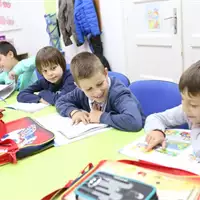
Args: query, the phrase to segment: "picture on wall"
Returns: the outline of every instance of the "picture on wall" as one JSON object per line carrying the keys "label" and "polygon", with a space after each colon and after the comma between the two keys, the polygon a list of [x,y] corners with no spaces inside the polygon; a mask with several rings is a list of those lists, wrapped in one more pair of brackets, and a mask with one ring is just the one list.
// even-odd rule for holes
{"label": "picture on wall", "polygon": [[148,30],[151,31],[160,31],[161,27],[161,23],[160,10],[159,4],[151,3],[152,4],[148,4],[146,8],[146,14],[147,22]]}

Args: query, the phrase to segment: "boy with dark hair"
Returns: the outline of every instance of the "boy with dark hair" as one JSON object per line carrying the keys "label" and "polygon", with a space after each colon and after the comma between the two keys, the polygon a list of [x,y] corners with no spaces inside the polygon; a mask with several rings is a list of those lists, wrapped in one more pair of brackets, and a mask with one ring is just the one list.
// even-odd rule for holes
{"label": "boy with dark hair", "polygon": [[98,57],[91,53],[87,52],[84,52],[77,55],[72,59],[71,66],[71,72],[74,78],[76,84],[78,88],[68,94],[63,96],[57,101],[56,106],[57,110],[62,116],[67,117],[71,117],[74,123],[78,123],[82,121],[84,124],[91,123],[102,123],[107,124],[117,129],[125,131],[138,131],[142,129],[144,121],[144,117],[142,113],[141,108],[139,103],[128,88],[115,78],[109,78],[107,70],[102,64]]}
{"label": "boy with dark hair", "polygon": [[[19,102],[30,103],[42,103],[54,105],[59,97],[73,90],[76,86],[75,86],[73,78],[69,70],[66,70],[66,64],[65,59],[59,50],[53,47],[49,46],[48,46],[39,50],[36,56],[36,66],[39,73],[43,75],[44,78],[42,78],[34,83],[34,84],[25,89],[18,94],[17,99]],[[38,95],[34,93],[39,92]]]}
{"label": "boy with dark hair", "polygon": [[20,60],[18,56],[17,57],[17,52],[14,46],[10,43],[6,41],[1,41],[0,44],[0,66],[3,72],[1,73],[0,74],[0,84],[9,84],[13,82],[14,81],[16,81],[17,85],[16,86],[16,90],[22,90],[26,88],[37,80],[38,80],[37,75],[35,71],[36,66],[35,65],[35,57],[31,57],[26,59]]}
{"label": "boy with dark hair", "polygon": [[164,134],[165,129],[170,128],[188,123],[189,127],[191,130],[191,140],[195,155],[200,158],[200,61],[198,61],[185,71],[182,75],[179,82],[179,89],[181,93],[182,99],[182,105],[165,111],[161,113],[156,113],[151,115],[147,117],[145,125],[145,132],[147,133],[146,140],[148,144],[147,151],[151,150],[154,147],[159,144],[163,144],[162,145],[164,149],[166,145],[165,136],[165,132]]}

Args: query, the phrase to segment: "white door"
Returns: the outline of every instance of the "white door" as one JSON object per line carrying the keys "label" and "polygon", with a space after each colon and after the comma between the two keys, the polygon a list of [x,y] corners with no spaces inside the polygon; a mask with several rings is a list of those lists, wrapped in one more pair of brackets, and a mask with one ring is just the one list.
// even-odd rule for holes
{"label": "white door", "polygon": [[183,35],[184,63],[184,69],[188,68],[190,65],[198,60],[200,60],[200,15],[200,0],[184,0],[182,1],[183,13]]}
{"label": "white door", "polygon": [[158,1],[154,0],[121,0],[121,5],[123,10],[124,26],[125,47],[126,55],[126,72],[131,80],[132,81],[140,79],[159,79],[168,80],[176,82],[178,81],[183,69],[181,41],[181,0],[162,0]]}

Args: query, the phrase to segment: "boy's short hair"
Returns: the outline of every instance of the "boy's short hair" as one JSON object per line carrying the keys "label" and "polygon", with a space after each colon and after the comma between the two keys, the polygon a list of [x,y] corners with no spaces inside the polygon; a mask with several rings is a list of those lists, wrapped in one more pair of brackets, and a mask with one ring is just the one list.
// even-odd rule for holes
{"label": "boy's short hair", "polygon": [[37,52],[36,59],[36,66],[39,73],[42,74],[42,71],[43,67],[48,67],[48,66],[53,64],[58,65],[63,69],[63,73],[66,69],[66,62],[64,57],[60,51],[58,49],[51,46],[47,46],[45,47],[44,47]]}
{"label": "boy's short hair", "polygon": [[189,95],[195,96],[200,95],[200,61],[198,61],[195,63],[186,70],[182,75],[179,82],[179,88],[180,92],[184,92],[185,89],[187,91]]}
{"label": "boy's short hair", "polygon": [[9,53],[10,50],[13,54],[14,58],[18,59],[17,52],[14,46],[10,43],[6,41],[0,41],[0,54],[1,54],[5,56]]}
{"label": "boy's short hair", "polygon": [[78,81],[82,79],[85,79],[90,78],[96,73],[99,71],[103,73],[104,71],[104,67],[99,58],[95,55],[89,52],[84,52],[77,54],[72,60],[70,66],[71,72],[73,76],[75,82],[78,84]]}

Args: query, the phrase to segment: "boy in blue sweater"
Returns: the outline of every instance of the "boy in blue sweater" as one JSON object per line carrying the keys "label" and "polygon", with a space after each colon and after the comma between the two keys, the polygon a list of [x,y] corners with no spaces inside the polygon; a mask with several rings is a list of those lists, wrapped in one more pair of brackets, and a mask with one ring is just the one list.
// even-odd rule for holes
{"label": "boy in blue sweater", "polygon": [[77,55],[72,59],[71,66],[71,71],[74,78],[75,82],[78,87],[74,90],[68,94],[64,95],[56,102],[56,106],[57,110],[62,116],[67,117],[71,117],[74,123],[76,124],[82,121],[84,124],[91,123],[102,123],[107,124],[117,129],[125,131],[138,131],[142,129],[144,121],[144,117],[142,113],[140,105],[129,89],[125,87],[122,83],[115,78],[109,78],[108,73],[98,58],[93,54],[88,52],[84,52]]}
{"label": "boy in blue sweater", "polygon": [[[73,90],[77,86],[75,86],[73,78],[69,70],[66,70],[66,62],[63,56],[58,49],[57,49],[53,47],[50,46],[42,48],[37,54],[36,57],[36,65],[38,72],[44,76],[44,77],[37,81],[32,85],[20,92],[17,97],[18,102],[31,103],[42,103],[54,105],[58,98],[63,95]],[[39,94],[34,94],[37,92]]]}

